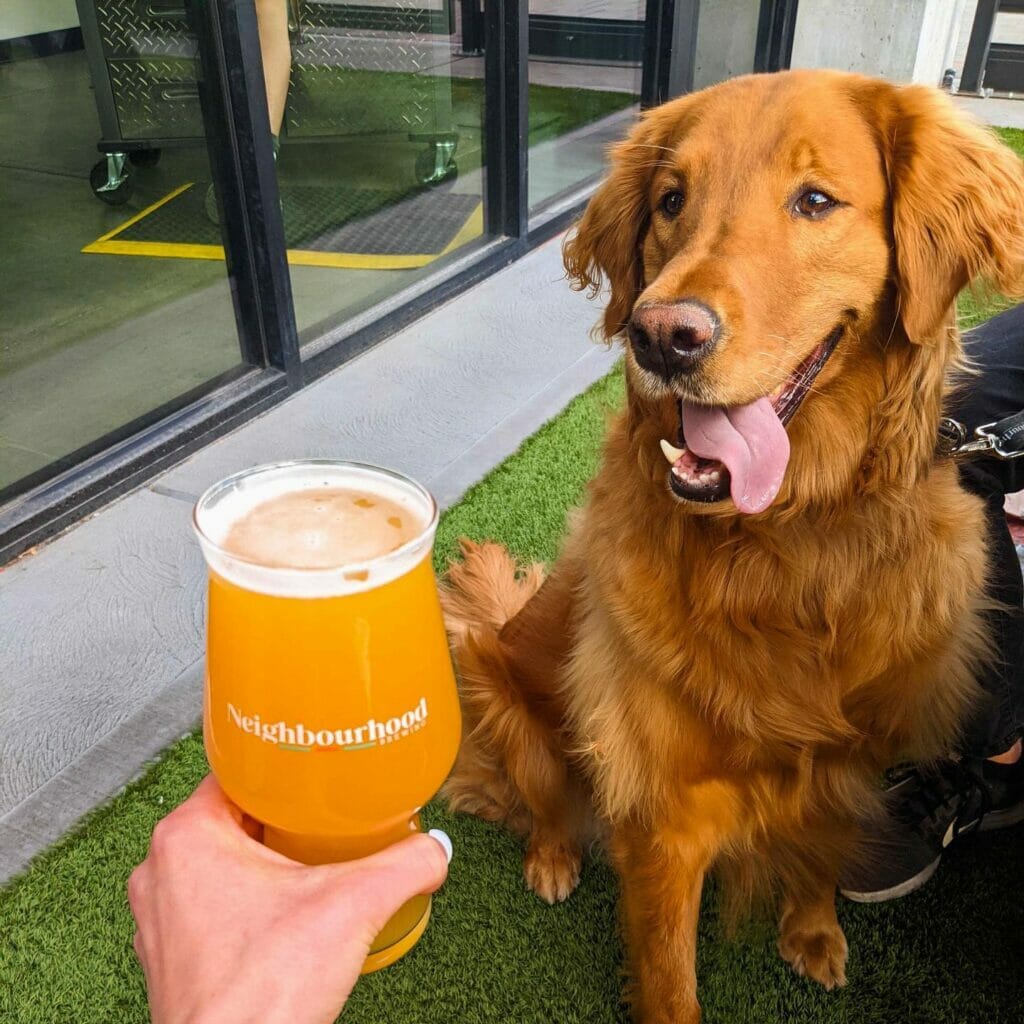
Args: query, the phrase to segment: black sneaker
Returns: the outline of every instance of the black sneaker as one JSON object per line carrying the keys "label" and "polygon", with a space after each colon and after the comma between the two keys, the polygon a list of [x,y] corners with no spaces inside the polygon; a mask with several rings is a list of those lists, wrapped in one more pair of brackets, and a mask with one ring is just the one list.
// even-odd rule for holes
{"label": "black sneaker", "polygon": [[982,765],[981,777],[988,794],[988,809],[983,816],[979,827],[981,831],[995,830],[1012,826],[1024,821],[1024,756],[1014,763],[1007,765],[985,760]]}
{"label": "black sneaker", "polygon": [[887,792],[887,814],[883,819],[868,824],[858,858],[844,869],[840,879],[840,891],[849,900],[866,903],[881,902],[907,895],[924,885],[938,868],[943,851],[958,837],[979,828],[990,805],[989,794],[979,775],[958,762],[944,761],[929,766],[912,766],[889,774]]}

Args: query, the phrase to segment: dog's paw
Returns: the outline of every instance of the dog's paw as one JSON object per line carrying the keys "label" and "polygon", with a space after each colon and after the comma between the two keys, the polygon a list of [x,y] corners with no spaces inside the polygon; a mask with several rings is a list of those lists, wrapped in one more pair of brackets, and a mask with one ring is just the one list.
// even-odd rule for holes
{"label": "dog's paw", "polygon": [[551,904],[561,902],[568,898],[578,885],[582,858],[579,848],[556,842],[548,842],[533,840],[527,850],[524,863],[524,873],[527,886],[542,899]]}
{"label": "dog's paw", "polygon": [[845,970],[848,948],[844,933],[837,923],[826,927],[784,929],[779,940],[779,951],[783,958],[789,962],[797,975],[813,979],[830,991],[847,983]]}

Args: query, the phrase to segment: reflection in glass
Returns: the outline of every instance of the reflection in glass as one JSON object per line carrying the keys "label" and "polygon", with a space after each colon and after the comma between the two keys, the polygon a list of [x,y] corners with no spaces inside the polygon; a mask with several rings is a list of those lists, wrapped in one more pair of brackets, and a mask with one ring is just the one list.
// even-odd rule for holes
{"label": "reflection in glass", "polygon": [[754,66],[757,32],[761,4],[752,0],[717,0],[700,5],[694,69],[694,89],[700,89],[735,76],[752,73]]}
{"label": "reflection in glass", "polygon": [[[0,35],[7,60],[0,64],[0,215],[5,243],[0,252],[3,299],[0,327],[0,500],[33,485],[108,439],[184,401],[187,395],[238,368],[241,356],[224,262],[188,257],[196,223],[219,245],[219,232],[204,219],[202,199],[211,179],[195,80],[194,43],[182,14],[182,0],[99,0],[78,5],[93,30],[85,32],[87,49],[73,28],[47,32],[46,14],[56,5],[41,5],[31,28],[18,27],[15,4],[0,12]],[[109,159],[96,151],[100,141],[114,151]],[[153,221],[146,211],[165,211]]]}
{"label": "reflection in glass", "polygon": [[529,0],[529,56],[530,104],[529,201],[532,210],[604,172],[607,146],[625,134],[639,110],[645,7],[643,0]]}
{"label": "reflection in glass", "polygon": [[450,0],[318,0],[293,0],[290,13],[291,71],[283,122],[278,170],[298,324],[304,341],[379,301],[440,266],[449,255],[483,236],[482,134],[484,97],[483,38],[464,40],[462,28],[464,5]]}

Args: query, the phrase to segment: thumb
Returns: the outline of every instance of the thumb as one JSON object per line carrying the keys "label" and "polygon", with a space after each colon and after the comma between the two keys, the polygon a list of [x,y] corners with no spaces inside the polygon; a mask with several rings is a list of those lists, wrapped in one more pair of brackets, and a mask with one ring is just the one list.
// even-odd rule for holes
{"label": "thumb", "polygon": [[429,834],[415,835],[366,858],[338,866],[341,873],[340,889],[344,892],[346,907],[359,925],[367,927],[372,935],[376,935],[398,909],[413,896],[435,891],[442,885],[448,875],[448,862],[451,855],[451,842],[448,836],[439,830],[434,830]]}

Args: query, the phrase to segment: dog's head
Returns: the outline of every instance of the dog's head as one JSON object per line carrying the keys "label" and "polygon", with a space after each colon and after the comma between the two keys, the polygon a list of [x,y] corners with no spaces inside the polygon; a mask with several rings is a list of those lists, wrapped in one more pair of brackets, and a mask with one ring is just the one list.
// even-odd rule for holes
{"label": "dog's head", "polygon": [[982,276],[1008,294],[1020,293],[1024,276],[1024,171],[1018,158],[986,130],[972,123],[936,90],[821,70],[742,77],[647,112],[626,140],[613,149],[611,171],[564,248],[567,270],[576,287],[611,287],[603,324],[606,337],[625,335],[632,416],[646,419],[669,460],[650,464],[678,498],[717,507],[730,496],[740,512],[762,512],[782,491],[789,500],[823,500],[924,471],[933,451],[944,373],[960,352],[951,316],[956,295],[968,282]]}

